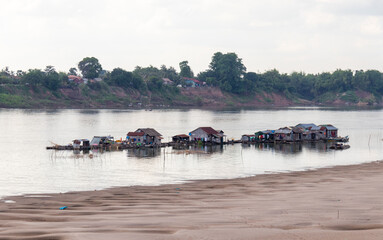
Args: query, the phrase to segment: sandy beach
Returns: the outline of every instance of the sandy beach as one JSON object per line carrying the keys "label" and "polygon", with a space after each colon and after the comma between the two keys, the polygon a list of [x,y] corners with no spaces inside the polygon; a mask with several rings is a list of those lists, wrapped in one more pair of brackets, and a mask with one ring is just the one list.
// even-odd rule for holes
{"label": "sandy beach", "polygon": [[[263,175],[243,179],[198,181],[184,184],[149,187],[140,186],[115,188],[99,191],[77,192],[57,194],[9,197],[2,200],[0,204],[0,239],[217,239],[329,239],[383,239],[383,162],[374,162],[359,165],[341,166],[310,171]],[[68,207],[64,210],[59,209],[64,206]]]}

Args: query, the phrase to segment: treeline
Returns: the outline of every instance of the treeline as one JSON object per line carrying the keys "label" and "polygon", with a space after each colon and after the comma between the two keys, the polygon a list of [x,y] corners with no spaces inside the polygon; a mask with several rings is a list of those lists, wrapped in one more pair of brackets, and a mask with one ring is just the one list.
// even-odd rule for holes
{"label": "treeline", "polygon": [[[218,52],[214,54],[207,70],[197,74],[196,78],[210,86],[214,86],[232,94],[253,95],[262,92],[277,92],[291,98],[301,98],[309,100],[313,100],[327,94],[338,93],[348,93],[349,100],[357,100],[351,91],[362,90],[373,94],[378,97],[383,95],[383,73],[376,70],[359,70],[355,71],[339,69],[333,72],[326,72],[315,74],[308,74],[301,72],[294,72],[290,74],[281,73],[275,69],[262,73],[248,72],[241,59],[234,53],[225,53]],[[21,71],[13,72],[5,67],[0,73],[0,84],[19,84],[30,85],[35,88],[42,85],[52,91],[65,87],[70,87],[76,84],[67,80],[69,75],[74,75],[89,79],[98,79],[102,81],[90,81],[87,85],[94,90],[98,90],[112,86],[135,89],[142,93],[153,92],[160,92],[167,90],[179,92],[177,85],[186,85],[182,77],[195,78],[194,74],[187,61],[179,62],[179,72],[174,68],[163,65],[159,68],[151,66],[143,67],[138,66],[132,71],[128,71],[121,68],[116,68],[111,71],[104,71],[97,58],[87,57],[78,63],[77,68],[72,68],[67,72],[57,72],[53,66],[47,66],[44,70],[32,69],[25,72]],[[175,85],[170,86],[164,85],[163,78],[169,78]]]}
{"label": "treeline", "polygon": [[376,70],[359,71],[343,70],[339,69],[331,73],[327,72],[316,74],[306,74],[302,72],[294,72],[290,74],[281,74],[278,70],[274,69],[263,73],[246,72],[246,68],[243,64],[241,59],[234,53],[223,54],[219,52],[214,54],[208,70],[198,74],[199,80],[205,81],[210,85],[217,86],[225,91],[237,94],[252,94],[258,92],[277,92],[282,93],[289,97],[297,97],[309,100],[312,100],[325,94],[334,93],[341,93],[350,91],[361,90],[372,93],[377,96],[383,95],[383,73]]}

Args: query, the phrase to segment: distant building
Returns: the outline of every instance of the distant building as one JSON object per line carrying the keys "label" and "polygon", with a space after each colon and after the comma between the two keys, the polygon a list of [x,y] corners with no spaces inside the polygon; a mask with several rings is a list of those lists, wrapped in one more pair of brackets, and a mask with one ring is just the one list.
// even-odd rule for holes
{"label": "distant building", "polygon": [[288,127],[284,127],[277,130],[276,129],[274,133],[275,135],[275,141],[292,141],[292,129]]}
{"label": "distant building", "polygon": [[321,125],[319,126],[322,131],[323,131],[326,138],[328,139],[333,138],[337,138],[338,136],[338,128],[334,127],[335,126],[328,124],[324,124],[326,125]]}
{"label": "distant building", "polygon": [[144,144],[144,133],[142,132],[130,132],[128,133],[126,138],[129,143],[139,143]]}
{"label": "distant building", "polygon": [[254,142],[255,140],[255,135],[245,134],[243,136],[242,134],[241,141],[244,142]]}
{"label": "distant building", "polygon": [[68,81],[71,82],[75,83],[76,84],[80,84],[84,83],[84,81],[81,77],[73,75],[69,75],[68,77]]}
{"label": "distant building", "polygon": [[191,134],[189,134],[192,141],[198,141],[215,143],[222,144],[224,140],[224,132],[221,130],[214,130],[213,128],[209,127],[200,127],[189,133]]}
{"label": "distant building", "polygon": [[321,127],[318,126],[312,123],[306,124],[301,124],[303,123],[296,125],[296,127],[301,128],[303,132],[302,131],[302,136],[303,140],[314,141],[325,139],[324,131],[321,131]]}
{"label": "distant building", "polygon": [[176,135],[172,137],[173,142],[189,142],[190,139],[188,135],[184,134],[178,134],[180,135]]}
{"label": "distant building", "polygon": [[163,84],[164,85],[168,85],[169,86],[174,85],[174,82],[172,81],[168,78],[162,78]]}
{"label": "distant building", "polygon": [[198,87],[202,85],[202,84],[199,80],[192,78],[182,77],[184,78],[182,78],[184,82],[187,87]]}
{"label": "distant building", "polygon": [[143,138],[144,144],[157,145],[161,144],[161,140],[163,139],[161,134],[154,129],[152,128],[140,128],[135,131],[137,133],[143,133]]}

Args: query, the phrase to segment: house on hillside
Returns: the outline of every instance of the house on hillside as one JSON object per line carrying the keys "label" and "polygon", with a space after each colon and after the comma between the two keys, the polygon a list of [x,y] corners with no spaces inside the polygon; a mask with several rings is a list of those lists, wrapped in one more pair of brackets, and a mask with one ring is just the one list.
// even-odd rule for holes
{"label": "house on hillside", "polygon": [[168,78],[162,78],[163,84],[164,85],[170,86],[174,85],[174,82],[172,81]]}
{"label": "house on hillside", "polygon": [[196,79],[192,78],[182,77],[184,78],[182,78],[184,82],[187,87],[198,87],[202,85],[200,81]]}
{"label": "house on hillside", "polygon": [[161,134],[154,129],[152,128],[140,128],[135,131],[137,133],[143,133],[143,140],[144,144],[155,145],[159,145],[161,144],[161,140],[163,139]]}
{"label": "house on hillside", "polygon": [[203,143],[207,142],[219,144],[223,144],[224,140],[224,132],[221,130],[216,130],[210,127],[200,127],[196,129],[189,133],[191,141],[202,141]]}
{"label": "house on hillside", "polygon": [[84,79],[81,78],[81,77],[73,75],[69,75],[68,78],[68,82],[72,82],[76,84],[80,84],[84,83]]}

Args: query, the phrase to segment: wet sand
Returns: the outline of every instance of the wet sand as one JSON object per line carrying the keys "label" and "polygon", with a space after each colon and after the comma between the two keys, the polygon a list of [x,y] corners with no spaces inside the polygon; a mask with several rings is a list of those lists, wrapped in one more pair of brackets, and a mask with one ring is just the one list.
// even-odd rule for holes
{"label": "wet sand", "polygon": [[[264,175],[248,178],[228,180],[208,180],[176,185],[168,185],[156,187],[123,187],[98,191],[78,192],[59,194],[7,197],[0,204],[0,239],[184,239],[269,239],[273,240],[288,239],[343,239],[351,240],[358,239],[383,239],[383,161],[364,164],[321,169],[312,171]],[[66,210],[59,210],[63,206],[68,206]]]}

